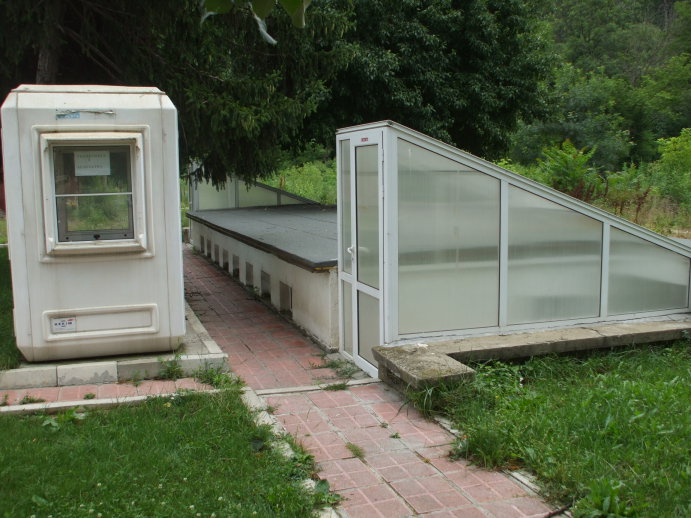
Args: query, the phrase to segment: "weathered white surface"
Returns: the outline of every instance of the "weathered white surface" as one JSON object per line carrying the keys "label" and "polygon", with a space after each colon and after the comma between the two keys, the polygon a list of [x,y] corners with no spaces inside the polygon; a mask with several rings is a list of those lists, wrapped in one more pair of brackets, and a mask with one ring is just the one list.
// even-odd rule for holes
{"label": "weathered white surface", "polygon": [[[24,85],[12,91],[2,106],[3,154],[7,200],[8,233],[15,306],[15,331],[18,347],[29,361],[39,361],[173,350],[185,333],[179,206],[179,190],[176,110],[164,93],[155,88],[123,87],[91,85],[67,86]],[[116,139],[124,133],[130,135],[137,148],[132,162],[134,235],[132,239],[56,242],[54,198],[50,193],[44,197],[46,187],[53,181],[49,142],[72,145],[77,142],[95,146],[98,138]],[[59,333],[51,324],[51,318],[76,317],[76,324]]]}

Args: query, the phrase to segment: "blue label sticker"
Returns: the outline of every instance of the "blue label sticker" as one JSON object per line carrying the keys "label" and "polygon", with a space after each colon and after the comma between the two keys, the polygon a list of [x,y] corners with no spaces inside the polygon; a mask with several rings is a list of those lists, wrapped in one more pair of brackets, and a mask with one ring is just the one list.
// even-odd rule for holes
{"label": "blue label sticker", "polygon": [[80,112],[76,111],[78,112],[69,112],[57,113],[56,115],[56,119],[79,119],[80,117]]}

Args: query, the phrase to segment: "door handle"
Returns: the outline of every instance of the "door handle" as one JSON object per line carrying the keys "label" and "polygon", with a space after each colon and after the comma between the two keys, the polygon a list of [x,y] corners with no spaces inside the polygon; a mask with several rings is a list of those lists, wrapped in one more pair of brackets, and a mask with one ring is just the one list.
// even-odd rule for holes
{"label": "door handle", "polygon": [[354,250],[352,246],[348,247],[347,246],[346,250],[351,256],[351,258],[354,254]]}

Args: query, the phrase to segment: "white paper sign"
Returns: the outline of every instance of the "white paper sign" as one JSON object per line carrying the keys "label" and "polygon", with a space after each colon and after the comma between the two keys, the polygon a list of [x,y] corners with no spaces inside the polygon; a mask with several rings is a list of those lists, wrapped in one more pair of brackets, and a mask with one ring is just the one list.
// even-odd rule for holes
{"label": "white paper sign", "polygon": [[75,176],[106,176],[111,174],[110,159],[110,152],[106,150],[89,150],[85,151],[74,151],[75,172]]}

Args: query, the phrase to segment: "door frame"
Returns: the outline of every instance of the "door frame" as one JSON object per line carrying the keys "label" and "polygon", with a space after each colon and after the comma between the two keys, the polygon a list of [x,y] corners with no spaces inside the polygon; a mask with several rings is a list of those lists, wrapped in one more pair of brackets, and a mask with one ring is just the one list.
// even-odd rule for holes
{"label": "door frame", "polygon": [[[384,210],[383,187],[384,133],[381,128],[344,134],[337,137],[337,160],[338,168],[337,187],[338,193],[337,216],[338,242],[338,290],[339,312],[339,350],[345,356],[353,360],[356,365],[375,378],[379,375],[377,367],[361,356],[360,351],[358,307],[358,293],[363,293],[377,299],[379,306],[379,344],[383,344],[384,332],[383,320],[384,310],[383,298],[384,290]],[[378,261],[379,288],[374,288],[358,280],[357,241],[357,173],[356,148],[377,145],[378,244],[379,248]],[[342,167],[341,144],[344,140],[350,141],[349,150],[350,180],[348,188],[350,193],[350,230],[351,241],[348,247],[344,247],[342,230],[343,209],[342,205],[343,195]],[[351,325],[350,334],[352,342],[352,355],[345,350],[345,312],[343,291],[344,285],[349,287],[351,294]],[[344,263],[349,260],[351,266],[350,273],[344,272]],[[344,253],[345,248],[350,248],[351,253]]]}

